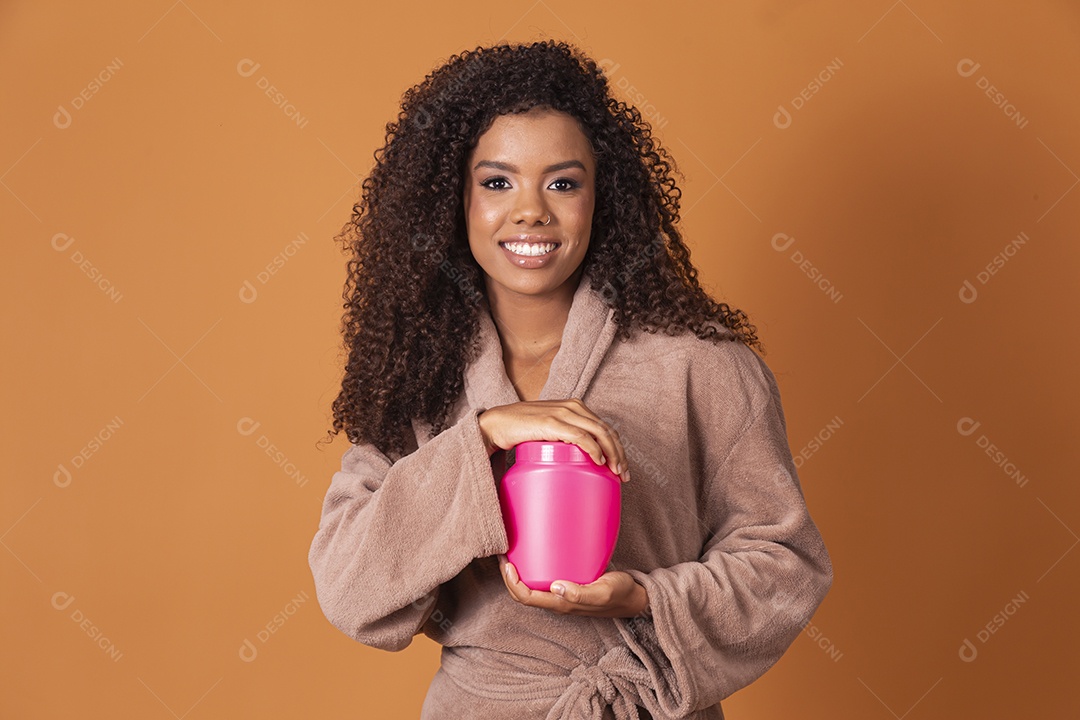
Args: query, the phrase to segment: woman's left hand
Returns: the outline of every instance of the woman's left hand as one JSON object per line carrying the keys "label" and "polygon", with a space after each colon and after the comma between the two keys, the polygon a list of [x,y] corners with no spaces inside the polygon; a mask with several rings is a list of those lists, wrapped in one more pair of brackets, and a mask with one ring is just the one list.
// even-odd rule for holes
{"label": "woman's left hand", "polygon": [[506,556],[500,554],[498,558],[503,579],[513,599],[524,605],[548,609],[561,614],[584,615],[598,617],[633,617],[647,612],[649,608],[647,591],[627,573],[622,571],[607,572],[593,582],[586,585],[560,580],[553,583],[552,588],[563,587],[562,594],[531,589],[520,581],[516,568],[508,560]]}

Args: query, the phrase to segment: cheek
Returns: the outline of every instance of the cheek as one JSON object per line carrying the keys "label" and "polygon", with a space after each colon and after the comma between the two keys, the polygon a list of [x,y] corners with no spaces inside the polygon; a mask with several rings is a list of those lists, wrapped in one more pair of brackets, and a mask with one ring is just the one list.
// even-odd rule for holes
{"label": "cheek", "polygon": [[575,204],[573,215],[575,225],[579,232],[587,234],[591,227],[593,214],[595,210],[595,200],[594,196],[580,198],[580,202]]}
{"label": "cheek", "polygon": [[485,226],[496,226],[500,223],[504,213],[496,199],[473,196],[466,203],[466,215],[470,223],[478,228]]}

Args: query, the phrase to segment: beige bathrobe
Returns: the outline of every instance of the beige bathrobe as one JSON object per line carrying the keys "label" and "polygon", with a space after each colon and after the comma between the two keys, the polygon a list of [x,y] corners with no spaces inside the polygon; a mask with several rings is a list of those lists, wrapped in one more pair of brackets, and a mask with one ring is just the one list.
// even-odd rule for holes
{"label": "beige bathrobe", "polygon": [[[636,332],[629,342],[614,341],[613,313],[583,277],[540,399],[578,398],[618,430],[629,462],[631,481],[623,486],[621,527],[609,570],[624,570],[647,589],[652,617],[598,618],[562,614],[516,603],[503,583],[496,556],[509,550],[497,493],[503,453],[487,456],[476,416],[485,409],[520,401],[506,374],[499,337],[489,313],[482,314],[482,354],[466,368],[465,387],[448,429],[431,438],[426,424],[414,421],[415,447],[395,463],[370,445],[350,446],[331,480],[309,556],[319,603],[331,624],[362,644],[391,651],[403,650],[420,631],[443,646],[440,666],[425,698],[422,719],[468,720],[604,718],[724,718],[719,701],[758,678],[778,660],[808,622],[832,584],[832,567],[821,537],[808,513],[787,441],[784,416],[774,376],[763,361],[741,342],[700,340],[690,332],[677,336]],[[357,679],[356,699],[382,691]]]}

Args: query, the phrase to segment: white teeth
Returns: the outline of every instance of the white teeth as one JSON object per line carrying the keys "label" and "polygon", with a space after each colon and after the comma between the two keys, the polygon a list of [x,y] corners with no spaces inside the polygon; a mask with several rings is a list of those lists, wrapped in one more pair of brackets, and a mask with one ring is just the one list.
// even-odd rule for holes
{"label": "white teeth", "polygon": [[554,243],[534,243],[513,242],[509,243],[504,243],[504,246],[516,255],[529,256],[538,256],[546,254],[558,246]]}

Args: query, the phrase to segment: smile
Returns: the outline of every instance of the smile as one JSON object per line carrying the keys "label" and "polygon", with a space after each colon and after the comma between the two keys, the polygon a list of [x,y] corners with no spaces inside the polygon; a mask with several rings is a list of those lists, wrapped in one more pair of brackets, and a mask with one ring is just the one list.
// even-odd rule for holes
{"label": "smile", "polygon": [[548,242],[531,243],[529,242],[513,242],[504,242],[499,244],[515,255],[527,257],[538,257],[546,255],[554,250],[558,247],[558,243]]}

